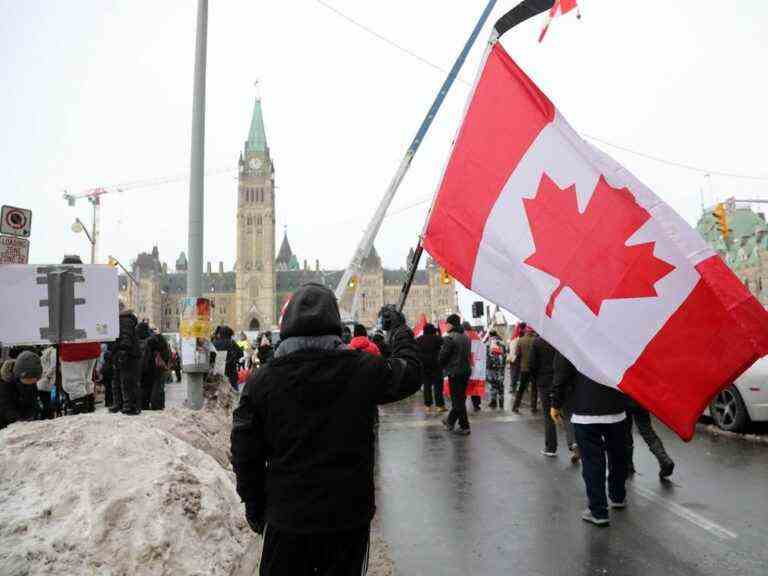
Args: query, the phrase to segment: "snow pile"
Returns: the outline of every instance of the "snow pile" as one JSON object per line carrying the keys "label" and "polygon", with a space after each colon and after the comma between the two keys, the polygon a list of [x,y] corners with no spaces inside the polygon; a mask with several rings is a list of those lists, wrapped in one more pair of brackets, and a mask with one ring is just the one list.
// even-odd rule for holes
{"label": "snow pile", "polygon": [[16,425],[0,433],[0,573],[4,575],[40,574],[181,575],[229,575],[235,573],[245,550],[256,540],[247,527],[230,473],[222,465],[226,456],[220,440],[229,433],[218,429],[230,419],[222,402],[209,402],[205,410],[195,413],[181,409],[133,417],[103,413]]}
{"label": "snow pile", "polygon": [[[207,385],[205,409],[195,412],[179,408],[132,417],[101,412],[89,415],[71,416],[50,421],[16,424],[0,432],[0,572],[3,576],[79,574],[114,576],[179,576],[256,575],[262,540],[250,531],[245,520],[229,462],[229,434],[235,397],[227,383]],[[385,546],[374,532],[372,542],[370,574],[392,574],[392,568]]]}

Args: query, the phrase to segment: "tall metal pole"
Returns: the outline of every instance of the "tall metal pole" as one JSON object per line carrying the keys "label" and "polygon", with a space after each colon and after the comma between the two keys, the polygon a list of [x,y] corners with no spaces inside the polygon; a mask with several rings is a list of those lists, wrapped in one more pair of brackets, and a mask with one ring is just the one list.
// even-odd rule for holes
{"label": "tall metal pole", "polygon": [[[202,294],[204,214],[204,159],[205,137],[205,108],[208,0],[198,0],[193,105],[189,207],[187,298],[199,298]],[[185,372],[187,395],[187,405],[195,411],[203,407],[203,384],[204,374],[199,372]]]}
{"label": "tall metal pole", "polygon": [[187,297],[198,297],[202,296],[204,199],[204,154],[206,75],[207,33],[208,0],[198,0],[197,28],[195,60],[192,129],[189,208],[188,251]]}
{"label": "tall metal pole", "polygon": [[397,191],[409,168],[412,161],[464,63],[470,51],[498,0],[490,0],[439,91],[382,199],[349,264],[337,286],[335,291],[337,299],[341,300],[352,277],[359,272],[363,261],[368,255],[388,209]]}

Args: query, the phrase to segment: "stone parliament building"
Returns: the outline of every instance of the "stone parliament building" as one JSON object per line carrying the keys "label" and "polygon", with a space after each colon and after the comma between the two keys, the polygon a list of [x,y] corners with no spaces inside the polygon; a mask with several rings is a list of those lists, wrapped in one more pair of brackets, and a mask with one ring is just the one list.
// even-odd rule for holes
{"label": "stone parliament building", "polygon": [[[209,261],[203,280],[203,286],[213,304],[213,325],[230,325],[235,330],[268,330],[276,327],[281,307],[289,296],[304,283],[317,282],[334,290],[344,271],[323,271],[317,259],[311,268],[304,259],[303,266],[292,250],[286,232],[276,256],[275,172],[266,138],[261,100],[256,98],[248,138],[239,157],[237,221],[237,258],[233,271],[225,271],[222,261],[214,271]],[[147,319],[151,326],[163,332],[178,332],[181,304],[186,295],[186,280],[187,260],[184,252],[177,258],[173,272],[160,259],[158,248],[154,247],[150,253],[141,253],[131,265],[136,284],[124,275],[120,275],[120,299],[135,311],[139,319]],[[459,310],[454,279],[445,276],[435,262],[428,258],[426,268],[417,271],[404,312],[412,326],[423,313],[433,322]],[[363,271],[357,279],[358,301],[357,319],[370,328],[375,324],[378,312],[382,305],[397,302],[405,274],[405,266],[397,270],[385,269],[374,247],[363,263]],[[348,288],[341,303],[343,309],[351,309],[354,289]]]}

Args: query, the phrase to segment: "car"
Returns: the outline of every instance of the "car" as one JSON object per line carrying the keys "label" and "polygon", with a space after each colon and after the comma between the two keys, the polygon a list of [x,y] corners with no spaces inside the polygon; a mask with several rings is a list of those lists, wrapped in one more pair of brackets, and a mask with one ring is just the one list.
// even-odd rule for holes
{"label": "car", "polygon": [[732,384],[719,393],[711,402],[708,409],[710,415],[718,427],[726,431],[738,432],[744,430],[748,422],[763,422],[768,421],[768,356],[760,359],[746,371]]}

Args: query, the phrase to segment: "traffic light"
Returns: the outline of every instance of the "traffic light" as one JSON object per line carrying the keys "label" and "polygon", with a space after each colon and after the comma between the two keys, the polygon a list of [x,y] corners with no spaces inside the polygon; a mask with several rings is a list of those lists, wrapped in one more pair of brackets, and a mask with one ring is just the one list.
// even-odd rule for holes
{"label": "traffic light", "polygon": [[358,281],[358,277],[356,276],[352,276],[348,284],[348,288],[353,289],[357,287]]}
{"label": "traffic light", "polygon": [[452,279],[446,269],[441,267],[440,270],[440,283],[442,284],[446,284],[446,285],[451,283]]}
{"label": "traffic light", "polygon": [[108,262],[108,266],[109,266],[114,268],[118,266],[118,263],[116,259],[115,258],[110,256]]}
{"label": "traffic light", "polygon": [[724,240],[728,238],[730,231],[728,224],[726,207],[724,203],[718,203],[713,210],[712,214],[715,219],[717,228]]}

